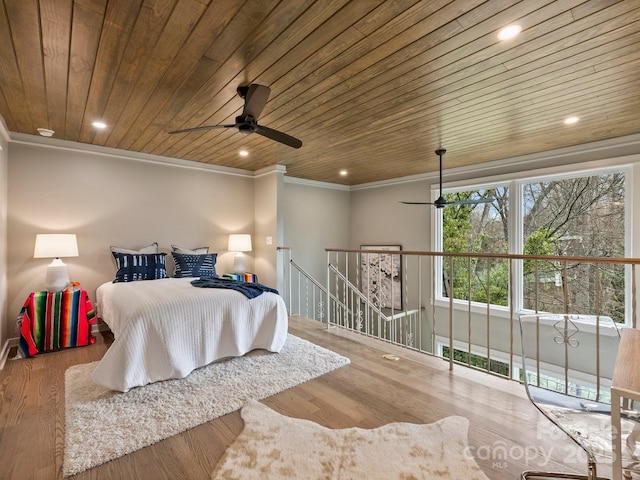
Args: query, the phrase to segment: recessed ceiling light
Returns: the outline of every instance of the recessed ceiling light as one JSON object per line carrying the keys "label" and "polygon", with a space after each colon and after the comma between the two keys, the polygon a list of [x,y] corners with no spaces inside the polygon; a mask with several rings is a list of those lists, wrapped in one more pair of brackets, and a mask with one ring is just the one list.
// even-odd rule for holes
{"label": "recessed ceiling light", "polygon": [[346,176],[348,174],[347,170],[342,170],[339,172],[341,176]]}
{"label": "recessed ceiling light", "polygon": [[249,154],[250,153],[246,150],[240,150],[239,153],[240,156],[243,157],[247,157]]}
{"label": "recessed ceiling light", "polygon": [[521,32],[522,28],[521,26],[516,24],[512,24],[502,29],[498,32],[497,38],[500,40],[507,40],[515,37]]}
{"label": "recessed ceiling light", "polygon": [[37,128],[38,133],[42,136],[47,137],[52,137],[55,132],[52,130],[44,128]]}
{"label": "recessed ceiling light", "polygon": [[104,129],[108,126],[103,122],[99,121],[95,121],[92,123],[93,127],[94,127],[98,129]]}
{"label": "recessed ceiling light", "polygon": [[570,117],[569,117],[564,120],[564,123],[568,125],[577,123],[579,120],[579,118],[574,116]]}

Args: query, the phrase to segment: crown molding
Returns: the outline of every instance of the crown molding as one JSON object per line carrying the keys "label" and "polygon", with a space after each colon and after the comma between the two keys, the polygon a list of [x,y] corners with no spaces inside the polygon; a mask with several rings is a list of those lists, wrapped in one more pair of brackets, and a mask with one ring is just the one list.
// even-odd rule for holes
{"label": "crown molding", "polygon": [[248,177],[254,177],[254,172],[248,170],[221,166],[170,157],[165,157],[156,155],[130,151],[119,149],[64,140],[20,133],[10,132],[10,143],[29,145],[54,149],[64,150],[111,157],[147,163],[158,164],[205,171],[229,175]]}
{"label": "crown molding", "polygon": [[[550,168],[582,164],[587,168],[596,168],[594,162],[602,162],[601,166],[619,165],[636,161],[640,150],[640,133],[627,136],[620,137],[531,154],[497,160],[468,166],[443,169],[443,176],[449,177],[452,181],[456,177],[468,179],[478,174],[482,177],[494,176],[506,171],[519,172],[524,171],[531,172]],[[351,187],[352,191],[368,189],[426,180],[430,181],[439,179],[439,172],[432,172],[357,185]]]}
{"label": "crown molding", "polygon": [[[497,160],[475,165],[443,169],[443,176],[449,177],[450,182],[462,177],[470,178],[479,173],[484,177],[496,175],[501,171],[531,171],[580,163],[587,167],[595,161],[604,161],[608,165],[620,164],[624,162],[637,161],[636,155],[640,153],[640,134],[615,138],[531,154]],[[223,174],[255,178],[274,173],[286,174],[286,167],[282,165],[271,166],[256,171],[220,166],[176,158],[136,152],[113,148],[8,131],[4,120],[0,115],[0,135],[10,143],[16,143],[113,157],[135,161],[186,168]],[[344,191],[355,191],[396,185],[421,181],[432,181],[438,179],[439,175],[437,171],[351,186],[311,180],[288,176],[283,176],[286,183]]]}
{"label": "crown molding", "polygon": [[312,180],[286,176],[284,178],[284,182],[294,184],[312,187],[344,191],[351,191],[352,187],[344,185],[326,182]]}
{"label": "crown molding", "polygon": [[3,139],[4,138],[7,143],[10,141],[10,134],[3,117],[0,114],[0,137],[1,135]]}
{"label": "crown molding", "polygon": [[271,166],[265,167],[254,172],[253,173],[254,178],[258,178],[264,176],[272,174],[282,174],[282,175],[286,174],[286,166],[277,164]]}

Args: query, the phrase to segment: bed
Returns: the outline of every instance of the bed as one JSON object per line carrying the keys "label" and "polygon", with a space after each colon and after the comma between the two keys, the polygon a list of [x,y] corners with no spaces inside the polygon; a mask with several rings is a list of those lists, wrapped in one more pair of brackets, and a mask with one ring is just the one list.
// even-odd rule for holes
{"label": "bed", "polygon": [[163,380],[185,377],[195,369],[221,359],[243,355],[254,349],[263,349],[278,353],[287,341],[288,317],[283,299],[275,293],[266,292],[252,299],[234,290],[195,287],[191,284],[192,278],[161,278],[163,279],[117,283],[108,282],[97,288],[96,303],[99,316],[110,328],[114,335],[114,341],[92,374],[94,382],[109,389],[125,392],[132,388]]}

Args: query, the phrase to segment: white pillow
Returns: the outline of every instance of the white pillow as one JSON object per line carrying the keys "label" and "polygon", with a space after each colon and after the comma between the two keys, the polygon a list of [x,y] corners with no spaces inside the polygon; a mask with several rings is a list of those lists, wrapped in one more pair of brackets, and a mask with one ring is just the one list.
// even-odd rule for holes
{"label": "white pillow", "polygon": [[159,243],[155,242],[150,245],[137,250],[128,249],[120,247],[112,246],[110,248],[112,253],[136,254],[158,254],[158,244]]}
{"label": "white pillow", "polygon": [[209,251],[209,247],[201,247],[194,249],[188,249],[180,247],[176,245],[171,245],[172,248],[174,252],[184,254],[207,254]]}

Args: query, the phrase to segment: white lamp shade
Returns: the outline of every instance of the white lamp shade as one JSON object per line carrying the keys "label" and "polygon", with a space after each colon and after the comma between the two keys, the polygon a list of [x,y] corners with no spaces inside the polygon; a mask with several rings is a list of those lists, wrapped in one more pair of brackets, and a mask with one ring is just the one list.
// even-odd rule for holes
{"label": "white lamp shade", "polygon": [[232,252],[246,252],[252,250],[251,235],[249,234],[229,234],[228,250]]}
{"label": "white lamp shade", "polygon": [[71,257],[75,257],[79,256],[76,235],[74,234],[37,234],[36,237],[34,252],[34,258],[48,258]]}

